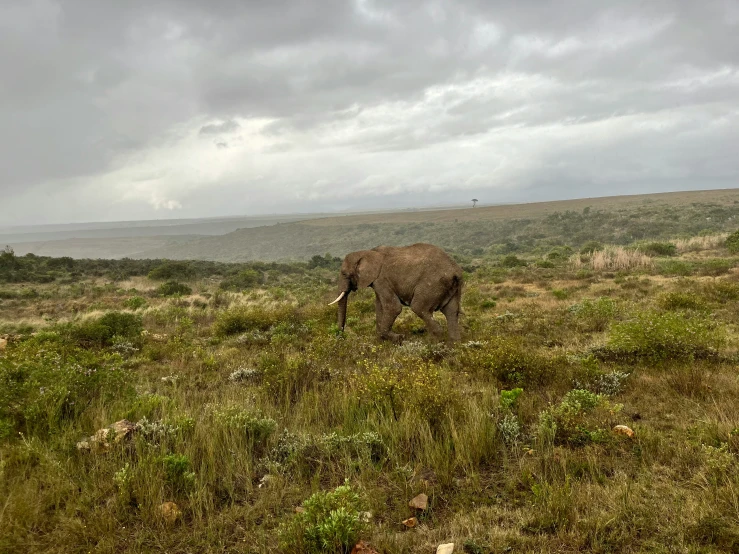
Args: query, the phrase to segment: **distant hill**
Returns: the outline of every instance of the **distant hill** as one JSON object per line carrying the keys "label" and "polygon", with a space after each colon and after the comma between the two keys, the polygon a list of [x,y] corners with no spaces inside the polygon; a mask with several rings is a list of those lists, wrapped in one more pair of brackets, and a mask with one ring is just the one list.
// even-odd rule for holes
{"label": "distant hill", "polygon": [[416,242],[431,242],[455,252],[473,255],[510,253],[523,250],[544,252],[558,245],[579,246],[590,240],[627,245],[635,241],[734,230],[739,216],[739,189],[716,190],[594,198],[471,208],[402,210],[380,213],[358,213],[336,216],[317,214],[147,222],[128,222],[64,226],[0,229],[0,244],[10,244],[20,255],[30,252],[42,255],[82,258],[157,258],[226,261],[252,261],[302,260],[327,253],[339,256],[353,250],[373,247],[380,244],[401,245]]}
{"label": "distant hill", "polygon": [[342,255],[353,250],[373,247],[379,244],[400,245],[422,241],[434,243],[453,251],[472,254],[513,252],[538,247],[544,249],[558,245],[578,246],[590,240],[626,244],[646,238],[664,238],[733,229],[739,213],[739,189],[598,198],[447,210],[403,212],[332,217],[235,231],[223,236],[199,238],[164,248],[157,248],[141,253],[140,258],[198,259],[219,261],[280,260],[302,260],[327,253]]}

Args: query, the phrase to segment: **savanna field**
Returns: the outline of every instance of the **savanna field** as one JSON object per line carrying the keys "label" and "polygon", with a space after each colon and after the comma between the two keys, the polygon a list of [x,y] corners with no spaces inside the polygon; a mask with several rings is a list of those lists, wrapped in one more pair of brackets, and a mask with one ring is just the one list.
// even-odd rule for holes
{"label": "savanna field", "polygon": [[237,264],[156,260],[81,260],[0,254],[0,431],[0,553],[239,552],[349,552],[362,540],[364,552],[433,553],[439,544],[454,543],[454,552],[630,552],[739,553],[739,237],[725,229],[609,244],[534,236],[524,245],[512,239],[499,250],[452,252],[465,270],[461,343],[433,342],[420,319],[406,307],[393,329],[405,336],[401,345],[380,341],[375,337],[374,295],[368,288],[350,297],[346,332],[338,332],[334,300],[340,257],[316,255],[310,262]]}

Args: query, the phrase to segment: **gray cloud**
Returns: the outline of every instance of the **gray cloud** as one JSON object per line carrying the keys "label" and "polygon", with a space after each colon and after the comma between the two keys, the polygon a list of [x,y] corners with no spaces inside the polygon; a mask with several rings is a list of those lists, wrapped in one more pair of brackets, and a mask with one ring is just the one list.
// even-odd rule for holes
{"label": "gray cloud", "polygon": [[233,120],[229,120],[218,124],[214,123],[206,125],[200,128],[199,134],[202,135],[229,133],[239,130],[241,127],[237,122]]}
{"label": "gray cloud", "polygon": [[155,217],[172,209],[189,216],[242,212],[335,207],[412,198],[445,199],[467,189],[481,199],[522,199],[651,190],[737,185],[739,162],[731,147],[739,142],[739,8],[734,0],[656,0],[648,3],[632,0],[609,5],[585,0],[555,2],[486,0],[328,0],[320,3],[228,0],[212,3],[191,0],[113,1],[57,0],[11,1],[0,4],[0,142],[0,220],[19,222]]}

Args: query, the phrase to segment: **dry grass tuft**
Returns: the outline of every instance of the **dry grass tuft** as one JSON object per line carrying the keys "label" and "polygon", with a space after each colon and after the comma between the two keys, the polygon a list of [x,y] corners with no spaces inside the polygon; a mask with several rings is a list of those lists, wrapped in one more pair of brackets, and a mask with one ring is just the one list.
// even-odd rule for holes
{"label": "dry grass tuft", "polygon": [[607,271],[643,269],[652,268],[654,263],[651,257],[646,255],[637,249],[628,249],[623,247],[609,246],[603,250],[594,252],[589,259],[583,260],[580,254],[573,255],[570,259],[571,265],[576,269],[588,268],[598,271]]}
{"label": "dry grass tuft", "polygon": [[724,233],[722,234],[692,237],[687,239],[679,239],[672,241],[676,246],[678,253],[682,253],[706,250],[710,250],[718,248],[723,245],[728,234]]}

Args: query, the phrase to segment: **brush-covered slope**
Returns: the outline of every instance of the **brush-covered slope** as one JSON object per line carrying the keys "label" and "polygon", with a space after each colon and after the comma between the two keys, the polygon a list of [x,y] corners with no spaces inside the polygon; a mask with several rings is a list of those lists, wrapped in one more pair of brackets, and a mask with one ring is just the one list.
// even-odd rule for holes
{"label": "brush-covered slope", "polygon": [[471,254],[514,252],[520,249],[549,248],[558,244],[579,246],[591,240],[617,244],[629,244],[646,238],[659,239],[698,234],[703,231],[718,232],[733,229],[739,210],[739,190],[706,191],[600,198],[452,210],[403,212],[335,217],[249,229],[241,229],[223,236],[198,238],[184,243],[148,250],[136,256],[142,258],[199,259],[219,261],[280,260],[302,260],[327,253],[341,255],[353,250],[373,247],[379,244],[400,245],[423,241],[436,244],[453,251]]}

